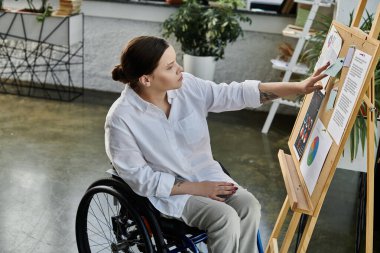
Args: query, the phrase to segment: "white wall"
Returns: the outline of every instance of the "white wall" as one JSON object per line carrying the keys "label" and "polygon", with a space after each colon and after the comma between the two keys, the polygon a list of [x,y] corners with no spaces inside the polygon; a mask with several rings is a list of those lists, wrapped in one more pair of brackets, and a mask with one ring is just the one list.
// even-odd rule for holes
{"label": "white wall", "polygon": [[[114,65],[118,64],[120,53],[124,45],[135,36],[144,35],[150,35],[161,36],[161,24],[175,9],[174,7],[119,3],[115,3],[103,1],[83,1],[82,10],[85,14],[84,48],[85,58],[85,88],[90,89],[119,92],[123,87],[112,80],[110,73]],[[270,60],[278,55],[278,45],[284,40],[288,40],[281,35],[282,29],[289,23],[294,22],[294,18],[281,16],[264,15],[254,14],[252,18],[252,26],[246,27],[245,36],[234,43],[227,46],[225,53],[225,59],[217,62],[215,78],[216,82],[242,81],[246,79],[255,79],[265,81],[281,81],[280,71],[272,70]],[[5,0],[4,7],[23,8],[27,7],[26,1]],[[178,54],[178,61],[182,64],[182,54],[180,46],[172,37],[169,41],[174,46]],[[58,7],[58,0],[50,0],[54,8]],[[75,78],[80,73],[73,73]],[[296,40],[290,39],[291,44]],[[35,4],[41,4],[38,0]]]}
{"label": "white wall", "polygon": [[[346,25],[350,25],[349,23],[350,17],[350,13],[353,12],[356,8],[359,2],[359,0],[336,0],[337,2],[335,19],[340,22]],[[380,4],[380,0],[368,0],[367,3],[366,8],[370,14],[375,13],[376,13],[377,7]],[[364,13],[364,17],[366,17],[365,11]]]}

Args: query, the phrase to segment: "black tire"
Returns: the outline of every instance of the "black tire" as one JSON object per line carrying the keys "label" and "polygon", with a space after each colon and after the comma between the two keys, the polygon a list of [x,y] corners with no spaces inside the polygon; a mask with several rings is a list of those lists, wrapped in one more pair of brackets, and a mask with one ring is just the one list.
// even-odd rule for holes
{"label": "black tire", "polygon": [[100,186],[102,185],[111,187],[117,189],[117,191],[124,191],[128,189],[130,189],[128,185],[120,179],[117,179],[113,177],[106,177],[108,178],[103,178],[98,180],[94,182],[89,186],[87,190],[88,190],[96,186]]}
{"label": "black tire", "polygon": [[128,199],[128,203],[132,204],[133,208],[141,215],[139,216],[144,216],[145,221],[148,223],[154,238],[154,247],[153,245],[154,252],[165,253],[169,252],[166,246],[166,243],[159,225],[159,223],[156,217],[160,215],[158,211],[153,207],[147,198],[140,196],[133,192],[133,191],[126,182],[124,182],[121,178],[112,176],[112,177],[103,178],[96,181],[91,184],[88,189],[90,189],[96,186],[108,186],[113,188],[119,192]]}
{"label": "black tire", "polygon": [[128,184],[121,179],[119,178],[110,177],[106,178],[100,179],[92,183],[88,188],[88,190],[96,186],[108,186],[113,188],[124,196],[129,201],[127,202],[133,205],[133,206],[137,208],[141,208],[142,207],[140,206],[149,201],[145,198],[140,196],[133,192],[133,191],[128,185]]}
{"label": "black tire", "polygon": [[76,238],[79,253],[113,252],[142,253],[150,253],[154,252],[150,237],[142,219],[135,209],[132,208],[125,197],[115,188],[103,185],[99,185],[89,188],[83,197],[79,205],[76,218]]}

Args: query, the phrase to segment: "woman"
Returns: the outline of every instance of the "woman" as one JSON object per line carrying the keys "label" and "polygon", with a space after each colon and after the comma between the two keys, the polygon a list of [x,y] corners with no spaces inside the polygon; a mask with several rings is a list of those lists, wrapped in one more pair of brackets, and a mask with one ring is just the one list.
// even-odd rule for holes
{"label": "woman", "polygon": [[257,251],[256,237],[259,225],[261,206],[255,197],[224,173],[219,163],[214,160],[212,155],[206,118],[208,112],[217,112],[237,110],[247,107],[256,107],[274,98],[296,94],[306,94],[322,88],[317,82],[324,77],[321,73],[327,66],[320,69],[311,77],[301,82],[285,83],[262,83],[258,81],[233,82],[229,84],[218,84],[200,79],[188,73],[183,73],[182,67],[177,63],[175,50],[163,39],[150,36],[141,36],[131,40],[121,54],[121,62],[112,70],[112,79],[127,84],[121,95],[111,107],[106,119],[105,130],[105,142],[107,155],[118,173],[137,194],[148,197],[152,204],[163,214],[183,220],[187,224],[207,231],[209,253],[249,253]]}

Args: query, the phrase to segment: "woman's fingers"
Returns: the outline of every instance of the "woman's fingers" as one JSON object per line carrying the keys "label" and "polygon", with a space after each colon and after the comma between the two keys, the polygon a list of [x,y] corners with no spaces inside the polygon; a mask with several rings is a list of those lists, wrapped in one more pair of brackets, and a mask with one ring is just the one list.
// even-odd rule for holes
{"label": "woman's fingers", "polygon": [[234,184],[229,182],[217,182],[217,185],[220,186],[234,186]]}
{"label": "woman's fingers", "polygon": [[330,66],[330,62],[327,62],[327,63],[318,69],[317,69],[313,75],[313,77],[316,76],[320,75],[320,74]]}
{"label": "woman's fingers", "polygon": [[313,92],[317,90],[319,90],[323,89],[323,86],[321,84],[317,84],[317,83],[328,75],[324,74],[318,74],[320,75],[309,77],[309,78],[305,80],[306,84],[304,87],[306,94]]}
{"label": "woman's fingers", "polygon": [[216,195],[220,197],[221,196],[223,196],[225,198],[232,195],[237,192],[238,187],[234,186],[234,184],[230,183],[224,183],[220,185],[219,184]]}
{"label": "woman's fingers", "polygon": [[316,76],[313,76],[312,78],[312,82],[315,83],[321,80],[327,76],[326,74],[320,74]]}
{"label": "woman's fingers", "polygon": [[312,85],[308,86],[310,87],[306,87],[306,92],[309,93],[314,91],[323,89],[323,86],[320,84],[316,84]]}
{"label": "woman's fingers", "polygon": [[215,182],[205,181],[201,183],[201,191],[200,195],[203,196],[208,197],[215,200],[224,202],[226,198],[234,194],[238,188],[233,183],[227,182]]}
{"label": "woman's fingers", "polygon": [[218,190],[221,192],[228,192],[226,191],[230,192],[238,190],[237,189],[237,187],[232,183],[224,183],[224,182],[218,185]]}
{"label": "woman's fingers", "polygon": [[216,196],[212,197],[212,199],[222,202],[225,202],[225,198],[220,197]]}

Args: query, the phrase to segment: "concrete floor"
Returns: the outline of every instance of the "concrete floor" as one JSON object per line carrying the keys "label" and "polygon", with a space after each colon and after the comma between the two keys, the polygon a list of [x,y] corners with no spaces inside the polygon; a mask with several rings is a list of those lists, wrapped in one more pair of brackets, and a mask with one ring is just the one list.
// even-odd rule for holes
{"label": "concrete floor", "polygon": [[[39,253],[62,252],[77,252],[75,238],[74,224],[77,207],[82,195],[90,183],[99,178],[105,176],[105,171],[110,167],[104,149],[103,126],[106,113],[117,95],[110,93],[87,92],[85,96],[69,103],[22,97],[11,95],[0,95],[0,252],[34,252]],[[262,135],[260,131],[266,116],[266,113],[244,110],[239,112],[232,112],[217,114],[210,114],[208,118],[212,141],[214,156],[226,166],[234,178],[256,195],[262,205],[262,220],[260,228],[264,245],[266,244],[286,194],[277,158],[278,148],[287,149],[287,141],[295,119],[291,116],[276,116],[269,135]],[[354,252],[356,211],[358,191],[358,173],[338,169],[336,173],[326,199],[307,252]],[[375,240],[379,241],[380,237],[376,233]],[[374,251],[380,252],[377,244]]]}

